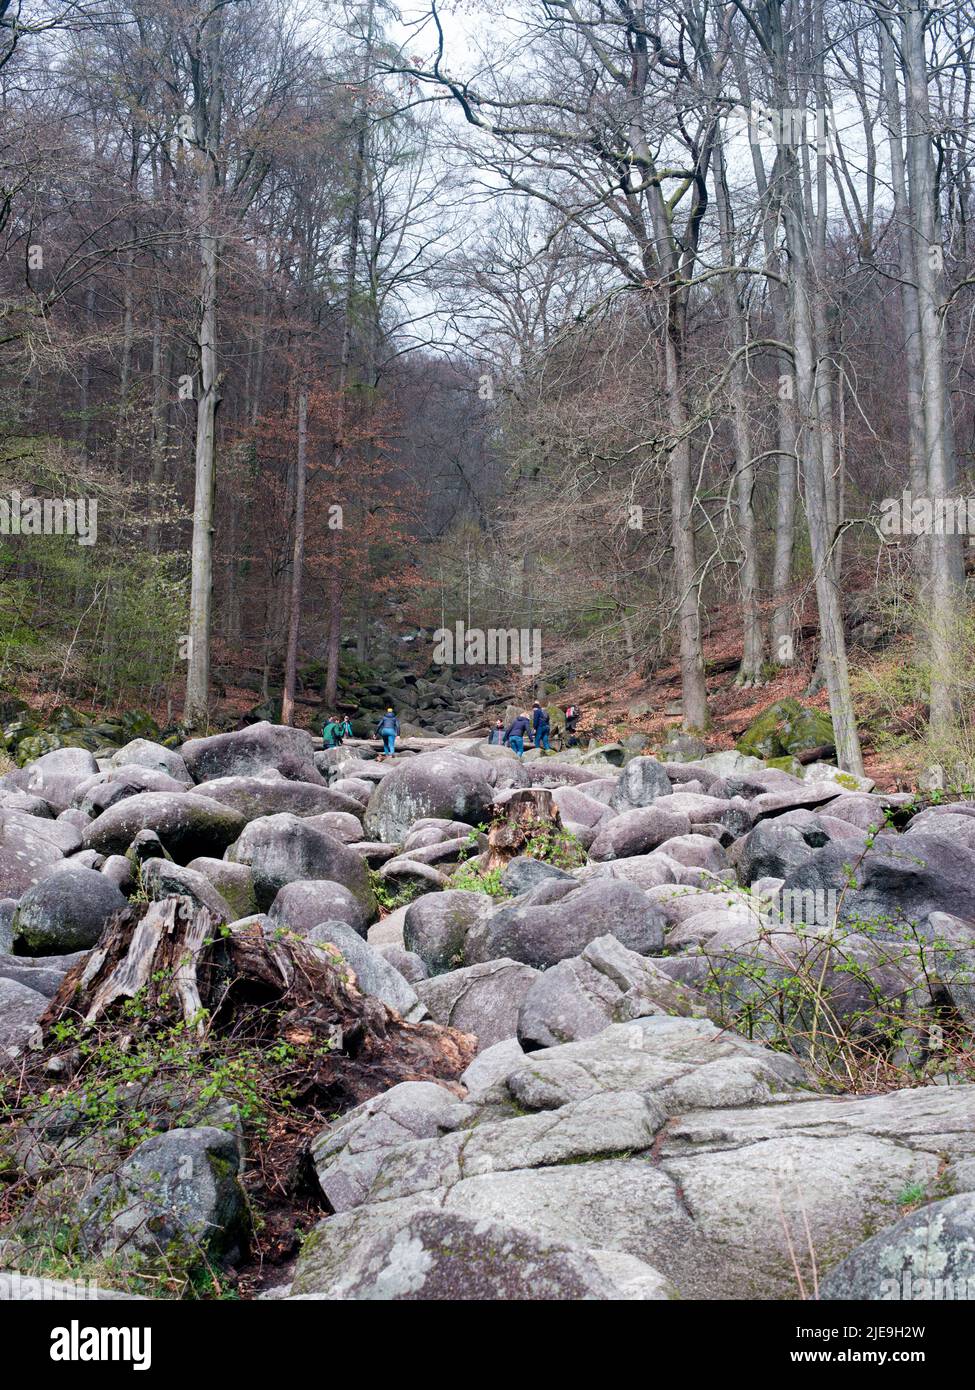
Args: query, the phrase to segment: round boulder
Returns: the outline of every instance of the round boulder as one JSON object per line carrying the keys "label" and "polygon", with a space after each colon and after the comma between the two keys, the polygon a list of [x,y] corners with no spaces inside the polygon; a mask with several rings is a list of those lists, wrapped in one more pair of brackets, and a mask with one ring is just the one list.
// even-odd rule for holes
{"label": "round boulder", "polygon": [[285,884],[276,895],[268,910],[271,920],[302,936],[308,936],[319,924],[340,922],[364,938],[372,918],[357,897],[341,883],[329,880],[296,881]]}
{"label": "round boulder", "polygon": [[419,755],[392,769],[377,786],[366,808],[364,823],[367,834],[386,843],[400,843],[417,820],[429,816],[460,820],[468,825],[476,824],[485,817],[494,795],[493,783],[494,767],[484,761],[444,751]]}
{"label": "round boulder", "polygon": [[238,812],[218,802],[191,792],[148,792],[129,797],[109,808],[88,825],[83,836],[84,847],[108,854],[123,853],[141,830],[152,830],[175,860],[184,863],[197,856],[219,856],[239,836],[245,825],[244,817]]}
{"label": "round boulder", "polygon": [[225,856],[232,862],[246,864],[253,870],[255,890],[259,906],[266,910],[284,885],[300,880],[329,880],[342,885],[357,899],[368,921],[375,920],[376,906],[365,860],[335,837],[312,827],[295,815],[283,813],[256,819],[248,824]]}
{"label": "round boulder", "polygon": [[97,942],[108,920],[126,905],[126,900],[115,884],[98,871],[86,867],[66,865],[29,889],[22,897],[14,915],[13,926],[15,941],[24,954],[37,955],[63,954],[90,948]]}

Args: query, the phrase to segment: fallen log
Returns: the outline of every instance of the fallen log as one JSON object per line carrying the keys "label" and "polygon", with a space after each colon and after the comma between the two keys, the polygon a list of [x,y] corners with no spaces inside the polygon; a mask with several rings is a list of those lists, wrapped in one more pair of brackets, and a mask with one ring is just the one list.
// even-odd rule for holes
{"label": "fallen log", "polygon": [[834,759],[836,755],[835,745],[826,744],[809,749],[801,750],[794,755],[800,764],[807,765],[815,762]]}
{"label": "fallen log", "polygon": [[[398,737],[396,744],[397,751],[425,752],[452,746],[455,742],[468,740],[460,739],[458,734],[450,736],[434,736],[428,737],[416,736]],[[342,746],[347,749],[366,748],[380,750],[384,746],[379,738],[365,738],[349,737],[344,740]],[[487,728],[485,724],[484,729],[486,736]]]}

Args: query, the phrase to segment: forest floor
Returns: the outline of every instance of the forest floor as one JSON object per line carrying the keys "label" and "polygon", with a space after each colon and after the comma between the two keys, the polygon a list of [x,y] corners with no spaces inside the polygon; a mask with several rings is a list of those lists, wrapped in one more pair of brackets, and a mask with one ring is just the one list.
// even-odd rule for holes
{"label": "forest floor", "polygon": [[[829,711],[825,687],[812,695],[805,694],[813,674],[817,645],[815,637],[800,644],[795,665],[783,668],[759,687],[743,688],[734,683],[742,654],[741,621],[737,608],[732,606],[711,612],[711,631],[704,641],[707,691],[712,724],[704,738],[712,751],[731,749],[756,717],[774,703],[792,696],[805,706]],[[607,739],[617,739],[636,732],[646,733],[654,745],[663,742],[670,730],[680,725],[681,677],[676,658],[648,678],[635,673],[619,680],[612,688],[590,676],[581,680],[567,695],[582,708],[581,732]],[[857,709],[866,772],[882,791],[913,790],[917,774],[908,757],[874,747],[871,731],[859,717],[867,712]],[[878,654],[852,648],[850,654],[851,670],[868,667],[879,661],[890,662],[894,646]],[[901,712],[904,727],[909,728],[918,711],[906,707]],[[650,706],[651,713],[639,714],[629,712],[638,706]],[[809,631],[816,614],[813,607],[805,631]]]}

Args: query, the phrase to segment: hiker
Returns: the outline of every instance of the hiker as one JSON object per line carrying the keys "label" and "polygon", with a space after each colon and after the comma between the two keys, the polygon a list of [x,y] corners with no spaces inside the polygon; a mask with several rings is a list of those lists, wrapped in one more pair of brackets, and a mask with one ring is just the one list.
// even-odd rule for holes
{"label": "hiker", "polygon": [[537,745],[538,727],[543,715],[542,707],[537,699],[533,704],[531,714],[533,742]]}
{"label": "hiker", "polygon": [[579,709],[573,704],[569,704],[564,711],[565,717],[565,725],[567,737],[567,746],[570,747],[578,746],[579,742],[575,732],[577,721],[581,717]]}
{"label": "hiker", "polygon": [[512,720],[504,735],[504,742],[516,753],[519,758],[523,758],[524,748],[524,740],[531,730],[531,721],[527,712],[523,712]]}
{"label": "hiker", "polygon": [[351,737],[353,731],[347,716],[340,722],[333,718],[326,723],[322,731],[323,744],[324,748],[333,748],[341,745],[345,737]]}
{"label": "hiker", "polygon": [[504,729],[503,720],[499,718],[491,730],[488,737],[488,743],[495,745],[503,745],[504,741]]}
{"label": "hiker", "polygon": [[533,713],[534,739],[534,745],[543,755],[545,751],[552,752],[549,740],[550,726],[550,718],[547,710],[538,706]]}
{"label": "hiker", "polygon": [[394,755],[396,739],[400,732],[400,725],[392,706],[388,706],[385,713],[378,722],[376,732],[383,742],[385,756]]}

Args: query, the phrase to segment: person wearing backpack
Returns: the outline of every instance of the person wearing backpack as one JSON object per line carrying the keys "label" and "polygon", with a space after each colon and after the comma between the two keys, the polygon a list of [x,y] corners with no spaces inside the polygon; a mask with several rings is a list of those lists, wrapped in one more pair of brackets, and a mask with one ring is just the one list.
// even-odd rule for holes
{"label": "person wearing backpack", "polygon": [[352,736],[352,728],[347,716],[340,722],[335,719],[330,719],[324,727],[322,732],[323,744],[324,748],[333,748],[342,745],[344,738]]}
{"label": "person wearing backpack", "polygon": [[390,705],[377,724],[376,733],[383,740],[385,756],[391,756],[395,751],[395,745],[396,739],[400,732],[400,727],[398,719]]}
{"label": "person wearing backpack", "polygon": [[569,704],[565,710],[565,725],[568,747],[578,746],[579,741],[576,735],[576,724],[581,716],[578,708],[573,704]]}

